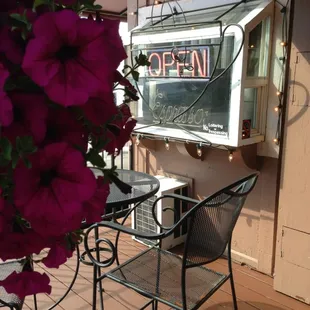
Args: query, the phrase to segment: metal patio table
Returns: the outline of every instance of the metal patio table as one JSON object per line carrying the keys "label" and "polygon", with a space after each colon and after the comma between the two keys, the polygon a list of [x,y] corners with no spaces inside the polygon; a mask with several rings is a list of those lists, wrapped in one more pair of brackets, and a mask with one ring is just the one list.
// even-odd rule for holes
{"label": "metal patio table", "polygon": [[[108,197],[107,202],[105,213],[102,218],[104,220],[113,216],[119,218],[121,214],[126,213],[129,209],[130,205],[142,202],[155,195],[159,189],[160,184],[158,179],[148,174],[131,170],[126,170],[121,169],[117,170],[119,180],[133,187],[131,193],[127,194],[122,193],[118,187],[113,183],[110,186],[110,193]],[[101,171],[93,169],[96,176],[102,175]]]}
{"label": "metal patio table", "polygon": [[[110,186],[110,193],[108,197],[105,211],[105,215],[102,216],[102,220],[109,220],[116,221],[122,217],[122,224],[124,224],[126,220],[130,215],[132,211],[138,207],[142,202],[153,196],[158,192],[160,185],[159,180],[153,176],[143,173],[130,170],[116,170],[119,179],[126,184],[131,186],[131,192],[127,194],[121,192],[119,188],[113,183]],[[118,251],[117,251],[120,232],[117,233],[114,245],[108,238],[99,238],[99,232],[97,227],[94,231],[96,247],[91,249],[87,246],[81,256],[81,261],[85,264],[93,266],[93,280],[95,281],[97,277],[101,277],[101,272],[99,266],[97,266],[90,261],[86,262],[86,254],[89,258],[95,252],[97,262],[100,262],[100,267],[107,267],[112,265],[116,261],[119,266]],[[102,261],[100,259],[100,252],[102,251],[111,253],[111,257]],[[102,285],[99,281],[98,288],[99,291],[103,291]],[[103,297],[100,293],[101,303],[101,309],[103,310]],[[100,176],[101,171],[94,171],[96,176]],[[105,243],[108,247],[101,247],[99,243]]]}
{"label": "metal patio table", "polygon": [[[132,187],[131,193],[126,194],[122,193],[118,187],[113,182],[110,186],[110,193],[107,199],[105,213],[102,217],[103,221],[122,219],[123,224],[133,211],[132,205],[136,207],[149,198],[155,195],[159,191],[160,184],[158,179],[148,174],[129,170],[120,169],[116,170],[119,179]],[[80,252],[79,247],[77,247],[77,260],[76,269],[71,283],[65,293],[57,302],[46,310],[50,310],[54,308],[62,302],[72,289],[74,285],[79,272],[80,263],[93,266],[94,278],[101,275],[100,273],[100,269],[87,259],[89,255],[95,254],[97,261],[100,261],[100,252],[106,252],[111,253],[111,257],[101,262],[101,267],[107,267],[111,265],[116,261],[119,264],[117,249],[119,234],[117,234],[114,245],[108,238],[99,238],[99,232],[97,228],[94,231],[96,243],[96,247],[91,249],[86,249],[81,255]],[[101,171],[94,168],[93,171],[96,177],[102,175]],[[83,222],[81,228],[84,229],[95,223],[87,223]],[[37,309],[37,303],[35,295],[34,297],[35,309]],[[102,284],[99,282],[98,289],[102,291]],[[106,247],[101,247],[99,243],[105,243]]]}

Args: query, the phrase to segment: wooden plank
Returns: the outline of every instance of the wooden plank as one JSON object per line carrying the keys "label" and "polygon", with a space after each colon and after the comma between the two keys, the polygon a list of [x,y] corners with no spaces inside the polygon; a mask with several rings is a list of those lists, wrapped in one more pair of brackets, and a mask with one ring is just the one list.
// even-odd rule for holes
{"label": "wooden plank", "polygon": [[[289,300],[282,295],[276,292],[267,285],[261,282],[257,281],[253,278],[241,273],[234,273],[234,278],[236,289],[237,296],[248,303],[253,306],[260,303],[273,306],[275,310],[276,309],[295,309],[299,303],[297,304],[295,300]],[[215,270],[223,273],[227,272],[227,268],[221,264],[215,262],[210,264]],[[230,286],[228,282],[224,286],[223,291],[230,292]],[[297,309],[303,309],[301,304]]]}
{"label": "wooden plank", "polygon": [[[267,298],[272,299],[292,309],[305,310],[309,310],[310,308],[308,305],[302,303],[297,300],[288,297],[275,291],[270,284],[269,281],[271,278],[269,277],[249,269],[243,265],[243,267],[237,264],[233,265],[234,276],[235,282],[246,286],[255,288],[256,291]],[[220,260],[219,263],[224,266],[224,260]],[[265,277],[268,281],[264,281]],[[226,264],[227,267],[227,261]]]}
{"label": "wooden plank", "polygon": [[[261,273],[251,268],[246,265],[242,265],[237,263],[233,263],[233,270],[236,271],[247,274],[248,276],[252,277],[258,281],[262,282],[266,284],[271,287],[273,286],[273,279],[272,277]],[[227,259],[222,258],[217,261],[217,262],[225,266],[227,266]]]}

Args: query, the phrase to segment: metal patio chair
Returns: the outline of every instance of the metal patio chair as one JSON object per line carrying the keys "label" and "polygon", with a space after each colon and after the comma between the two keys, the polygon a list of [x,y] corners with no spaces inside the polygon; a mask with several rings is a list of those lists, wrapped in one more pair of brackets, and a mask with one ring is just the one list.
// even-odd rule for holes
{"label": "metal patio chair", "polygon": [[[18,310],[22,309],[23,304],[24,300],[22,300],[17,296],[14,294],[8,294],[3,287],[0,287],[0,308],[8,308],[12,310]],[[15,260],[13,261],[6,262],[4,263],[0,263],[0,280],[4,279],[8,276],[15,271],[18,273],[23,271],[25,267],[25,261],[23,260]]]}
{"label": "metal patio chair", "polygon": [[[114,222],[103,222],[95,224],[87,230],[84,242],[88,250],[88,237],[93,228],[108,227],[127,234],[141,238],[152,240],[159,240],[158,244],[146,250],[110,271],[97,278],[94,273],[93,309],[96,309],[96,284],[106,278],[113,280],[137,292],[151,300],[140,309],[144,309],[151,304],[153,309],[157,309],[160,302],[178,310],[197,309],[228,280],[230,280],[234,308],[238,310],[233,278],[231,256],[231,243],[232,233],[247,196],[255,186],[259,174],[253,174],[230,185],[201,201],[173,194],[165,195],[156,199],[153,206],[153,216],[155,221],[161,228],[161,234],[146,234]],[[193,206],[171,227],[163,227],[156,217],[156,204],[158,200],[168,198],[166,197],[177,199]],[[186,221],[189,226],[182,257],[165,250],[160,249],[160,240],[168,236],[181,227]],[[228,269],[227,274],[220,273],[208,268],[208,264],[220,258],[224,253],[227,247]],[[96,260],[94,256],[89,253],[90,258],[98,267],[106,267],[102,262]],[[116,248],[110,244],[114,258],[118,261]],[[166,208],[166,212],[171,212],[173,208]],[[99,242],[106,239],[98,239]],[[180,218],[176,215],[176,219]]]}

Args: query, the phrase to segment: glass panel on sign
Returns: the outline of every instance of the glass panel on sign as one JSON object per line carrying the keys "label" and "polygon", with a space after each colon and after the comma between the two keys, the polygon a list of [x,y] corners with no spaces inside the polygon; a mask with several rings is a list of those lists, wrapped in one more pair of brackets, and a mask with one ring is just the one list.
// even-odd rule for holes
{"label": "glass panel on sign", "polygon": [[256,128],[257,110],[257,100],[258,96],[257,95],[258,91],[257,88],[245,88],[244,91],[244,104],[243,119],[246,120],[250,120],[251,122],[251,128],[254,129]]}
{"label": "glass panel on sign", "polygon": [[268,59],[270,36],[270,18],[267,18],[256,26],[249,34],[248,57],[247,72],[247,76],[252,77],[263,77],[267,76]]}

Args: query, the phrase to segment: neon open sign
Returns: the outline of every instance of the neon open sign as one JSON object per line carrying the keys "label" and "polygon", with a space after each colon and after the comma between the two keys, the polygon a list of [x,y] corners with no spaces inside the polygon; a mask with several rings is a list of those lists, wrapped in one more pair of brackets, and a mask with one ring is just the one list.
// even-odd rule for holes
{"label": "neon open sign", "polygon": [[201,47],[201,46],[195,49],[181,50],[178,53],[179,58],[185,61],[174,61],[172,53],[172,49],[157,49],[153,51],[148,51],[148,58],[151,64],[148,68],[148,75],[152,77],[196,77],[204,78],[209,77],[210,62],[210,58],[209,47]]}

